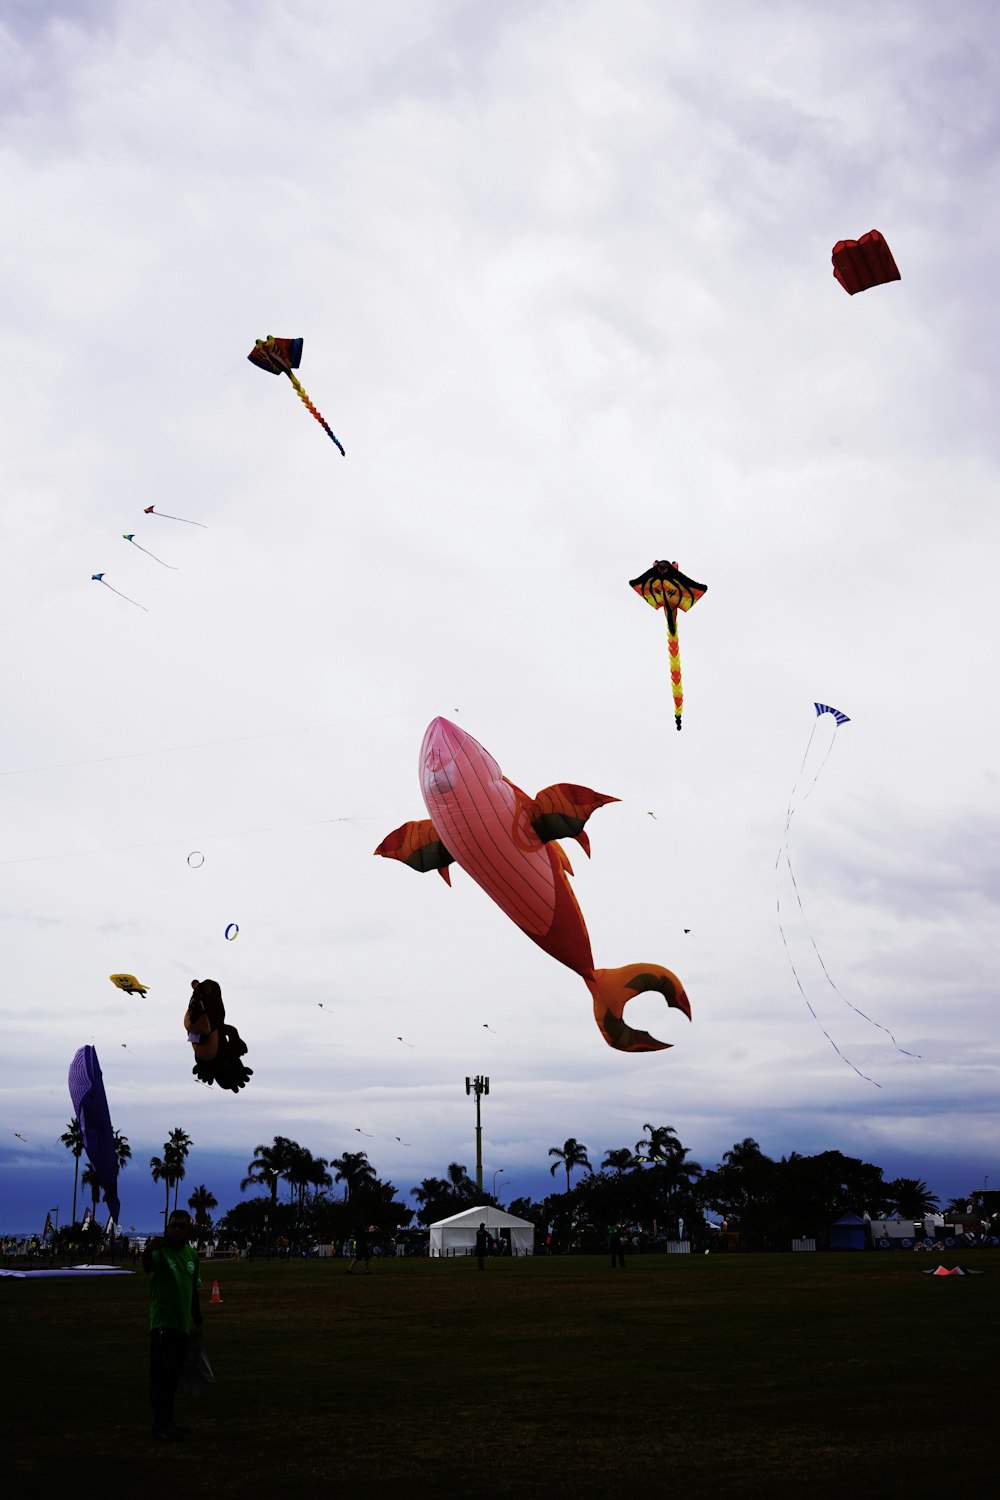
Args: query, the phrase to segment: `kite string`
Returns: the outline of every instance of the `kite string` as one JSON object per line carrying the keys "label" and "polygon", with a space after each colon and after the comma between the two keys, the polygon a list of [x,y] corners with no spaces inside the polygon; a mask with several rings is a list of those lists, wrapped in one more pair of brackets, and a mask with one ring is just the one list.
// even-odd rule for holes
{"label": "kite string", "polygon": [[775,862],[775,871],[778,871],[783,851],[787,846],[790,825],[796,806],[795,799],[799,784],[803,775],[819,720],[814,719],[803,757],[789,796],[783,833],[783,843],[779,847]]}
{"label": "kite string", "polygon": [[920,1055],[902,1048],[889,1028],[876,1020],[846,998],[839,989],[829,972],[813,935],[807,919],[796,878],[786,848],[786,862],[803,925],[824,976],[834,992],[852,1011],[888,1036],[897,1050],[906,1056],[920,1059]]}
{"label": "kite string", "polygon": [[158,558],[157,556],[134,541],[133,537],[126,537],[125,539],[131,542],[137,549],[142,551],[156,561],[161,565],[172,570],[179,570],[175,565],[171,565]]}
{"label": "kite string", "polygon": [[419,710],[409,709],[397,712],[336,721],[330,724],[262,732],[258,734],[231,737],[210,741],[168,746],[70,762],[55,763],[39,766],[0,770],[0,777],[31,774],[39,772],[88,766],[135,758],[224,746],[300,734],[327,733],[359,724],[378,723],[389,720],[414,716]]}
{"label": "kite string", "polygon": [[[359,815],[275,825],[261,826],[239,830],[231,830],[220,833],[204,835],[202,841],[251,836],[255,834],[290,831],[339,823],[349,823],[363,834],[364,830],[359,826],[362,821],[383,821],[389,814],[375,815]],[[43,862],[56,859],[73,858],[165,847],[177,844],[179,839],[166,839],[122,846],[104,846],[96,849],[70,851],[0,860],[0,867],[10,865],[33,862]]]}
{"label": "kite string", "polygon": [[[792,957],[782,919],[781,904],[780,871],[782,859],[787,866],[797,900],[802,920],[824,972],[829,977],[807,923],[802,903],[790,858],[789,841],[791,821],[798,807],[796,794],[804,775],[819,720],[817,716],[813,723],[799,769],[789,797],[782,840],[775,861],[776,907],[779,931],[795,982],[810,1013],[834,1050],[858,1076],[881,1089],[881,1084],[861,1071],[841,1050],[823,1025],[804,988]],[[836,727],[828,749],[821,763],[820,771],[829,756],[836,733]],[[813,790],[819,774],[818,770],[802,800]]]}
{"label": "kite string", "polygon": [[103,578],[96,581],[100,581],[113,592],[123,599],[139,608],[145,612],[149,612],[147,607],[130,598],[109,584]]}
{"label": "kite string", "polygon": [[156,512],[154,506],[145,507],[144,514],[152,514],[160,518],[173,519],[182,523],[195,525],[201,527],[201,529],[208,529],[206,523],[202,523],[186,518],[182,518],[168,513]]}
{"label": "kite string", "polygon": [[[796,899],[802,924],[824,976],[838,998],[860,1017],[887,1035],[896,1049],[903,1055],[919,1059],[920,1055],[901,1047],[891,1030],[851,1002],[839,989],[826,965],[808,921],[790,856],[790,823],[797,809],[811,794],[832,751],[840,722],[836,723],[827,749],[802,798],[796,801],[796,792],[803,776],[819,720],[819,715],[813,724],[799,771],[789,799],[783,840],[775,864],[779,927],[787,953],[788,945],[781,923],[779,867],[783,857]],[[795,979],[799,982],[795,967],[791,964]],[[809,1009],[815,1014],[810,1004]]]}
{"label": "kite string", "polygon": [[793,976],[800,993],[808,1009],[824,1036],[838,1055],[860,1078],[871,1083],[881,1089],[882,1085],[868,1075],[866,1075],[843,1053],[824,1026],[805,992],[791,954],[781,919],[780,894],[777,901],[778,925]]}

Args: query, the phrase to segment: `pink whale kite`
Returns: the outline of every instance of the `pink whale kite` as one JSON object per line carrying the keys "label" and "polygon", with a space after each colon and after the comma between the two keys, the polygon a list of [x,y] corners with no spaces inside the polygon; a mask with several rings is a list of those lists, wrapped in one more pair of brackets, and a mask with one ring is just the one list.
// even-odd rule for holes
{"label": "pink whale kite", "polygon": [[421,787],[429,819],[406,823],[387,836],[374,852],[423,872],[436,868],[450,885],[449,865],[456,862],[537,945],[581,976],[592,995],[596,1023],[609,1046],[625,1052],[657,1051],[671,1046],[623,1021],[624,1005],[637,994],[655,989],[690,1019],[690,1002],[678,977],[658,964],[639,963],[613,969],[595,969],[588,931],[568,878],[573,869],[556,839],[574,837],[589,856],[589,841],[583,826],[598,807],[619,800],[567,782],[545,788],[533,799],[507,779],[491,755],[470,735],[444,718],[435,718],[426,731],[420,753]]}

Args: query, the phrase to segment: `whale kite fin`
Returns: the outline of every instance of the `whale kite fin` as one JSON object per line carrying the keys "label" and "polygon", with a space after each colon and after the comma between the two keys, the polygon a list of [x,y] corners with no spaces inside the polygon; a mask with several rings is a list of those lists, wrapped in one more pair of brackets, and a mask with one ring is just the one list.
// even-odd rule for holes
{"label": "whale kite fin", "polygon": [[408,821],[388,835],[374,851],[375,855],[399,860],[419,872],[438,870],[445,882],[451,884],[448,866],[455,861],[441,840],[431,819]]}
{"label": "whale kite fin", "polygon": [[661,965],[637,963],[617,968],[596,970],[590,977],[584,977],[593,998],[595,1019],[606,1042],[614,1049],[627,1052],[646,1052],[666,1049],[672,1045],[658,1040],[649,1033],[630,1027],[623,1019],[624,1006],[639,993],[654,990],[662,994],[670,1007],[679,1009],[691,1020],[690,1003],[679,978]]}
{"label": "whale kite fin", "polygon": [[590,858],[589,838],[584,830],[587,820],[600,807],[620,800],[576,784],[560,783],[541,789],[531,805],[531,826],[539,838],[545,843],[562,838],[575,838]]}

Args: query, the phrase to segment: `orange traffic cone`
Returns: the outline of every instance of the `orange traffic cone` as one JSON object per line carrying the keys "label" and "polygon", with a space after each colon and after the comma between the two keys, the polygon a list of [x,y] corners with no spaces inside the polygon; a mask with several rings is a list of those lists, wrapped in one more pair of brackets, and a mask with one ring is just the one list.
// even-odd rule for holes
{"label": "orange traffic cone", "polygon": [[218,1280],[214,1280],[210,1300],[211,1303],[222,1303],[223,1300],[221,1296]]}

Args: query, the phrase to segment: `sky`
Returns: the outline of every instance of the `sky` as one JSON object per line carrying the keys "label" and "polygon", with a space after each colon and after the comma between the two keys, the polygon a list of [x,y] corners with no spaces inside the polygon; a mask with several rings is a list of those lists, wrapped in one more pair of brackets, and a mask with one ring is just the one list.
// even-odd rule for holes
{"label": "sky", "polygon": [[[507,1199],[557,1188],[547,1151],[575,1136],[592,1158],[667,1124],[704,1167],[749,1135],[771,1156],[839,1149],[950,1197],[999,1179],[995,944],[1000,876],[999,705],[993,685],[1000,451],[996,267],[1000,254],[1000,30],[993,2],[932,4],[552,0],[113,4],[7,2],[0,11],[0,172],[5,345],[0,786],[0,1230],[29,1230],[72,1198],[67,1065],[80,1045],[97,1047],[114,1122],[134,1148],[121,1184],[123,1223],[151,1228],[161,1199],[146,1165],[176,1126],[193,1139],[183,1192],[202,1182],[229,1208],[256,1145],[286,1134],[328,1159],[359,1148],[401,1191],[476,1154],[466,1075],[485,1074],[483,1169]],[[673,1050],[627,1056],[603,1043],[583,980],[536,948],[458,868],[451,885],[371,855],[388,831],[425,815],[417,772],[422,734],[439,714],[477,738],[526,793],[566,780],[618,797],[589,821],[592,860],[567,847],[598,966],[660,962],[683,979],[693,1019],[641,995],[625,1014]],[[216,978],[255,1074],[238,1096],[196,1082],[182,1022],[192,978]],[[675,733],[663,621],[628,586],[658,557],[708,586],[680,626],[684,729]],[[886,236],[903,279],[849,298],[831,276],[831,246],[875,228]],[[347,450],[343,459],[287,386],[246,363],[255,338],[304,336],[301,382]],[[125,970],[149,985],[146,999],[121,994],[107,977]]]}

